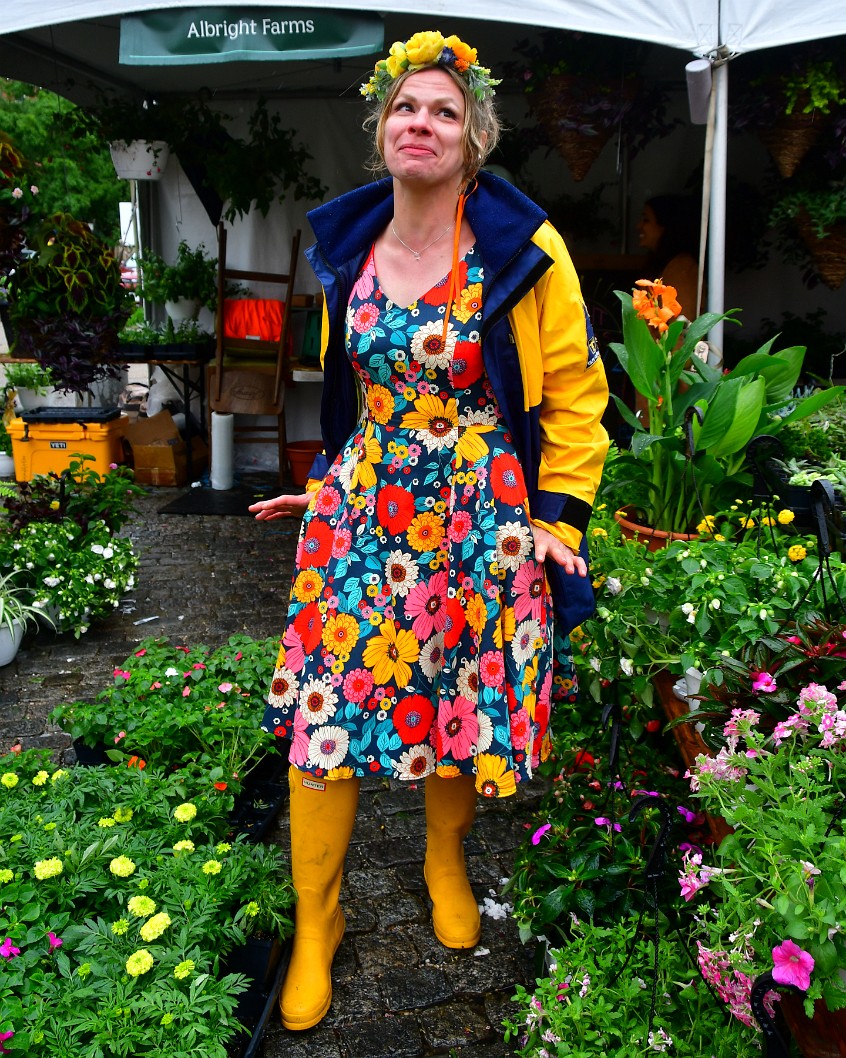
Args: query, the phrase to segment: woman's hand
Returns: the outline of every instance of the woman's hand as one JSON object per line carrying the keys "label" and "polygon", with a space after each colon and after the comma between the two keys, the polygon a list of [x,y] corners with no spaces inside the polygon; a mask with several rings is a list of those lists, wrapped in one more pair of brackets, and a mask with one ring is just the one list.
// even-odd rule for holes
{"label": "woman's hand", "polygon": [[265,521],[294,516],[302,517],[307,509],[313,494],[309,492],[296,495],[282,495],[271,499],[259,501],[249,506],[248,510],[256,513],[256,520]]}
{"label": "woman's hand", "polygon": [[541,564],[548,557],[564,568],[566,573],[571,574],[575,573],[582,577],[587,577],[587,569],[585,561],[578,555],[574,554],[571,548],[561,542],[548,531],[536,525],[532,525],[532,530],[534,541],[534,552],[536,560]]}

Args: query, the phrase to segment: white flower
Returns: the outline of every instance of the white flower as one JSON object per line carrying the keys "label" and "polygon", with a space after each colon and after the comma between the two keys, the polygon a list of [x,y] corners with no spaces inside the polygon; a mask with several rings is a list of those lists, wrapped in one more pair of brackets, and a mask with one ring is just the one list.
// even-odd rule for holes
{"label": "white flower", "polygon": [[627,658],[621,658],[620,663],[620,667],[624,675],[632,677],[634,668],[632,660]]}
{"label": "white flower", "polygon": [[96,554],[103,555],[105,549],[103,545],[99,544],[92,544],[90,548],[92,552]]}
{"label": "white flower", "polygon": [[478,660],[466,658],[462,661],[456,680],[457,690],[460,695],[475,704],[478,700],[479,685]]}
{"label": "white flower", "polygon": [[619,594],[622,589],[622,583],[620,579],[613,577],[607,577],[604,585],[609,594],[614,595]]}
{"label": "white flower", "polygon": [[687,602],[682,605],[681,609],[684,614],[688,615],[694,612],[694,607],[692,603]]}
{"label": "white flower", "polygon": [[102,551],[103,557],[107,559],[111,558],[114,554],[114,549],[110,546],[106,546]]}
{"label": "white flower", "polygon": [[12,190],[12,194],[13,198],[18,199],[22,198],[23,192],[21,189],[16,187]]}
{"label": "white flower", "polygon": [[431,746],[422,744],[410,748],[402,753],[398,761],[394,763],[395,774],[398,779],[412,780],[424,777],[431,774],[435,771],[436,764],[435,753]]}
{"label": "white flower", "polygon": [[540,636],[540,625],[538,621],[528,619],[518,625],[511,643],[511,652],[517,665],[522,667],[529,663],[535,654],[535,642]]}
{"label": "white flower", "polygon": [[300,689],[298,705],[299,710],[310,724],[323,724],[335,713],[338,700],[338,696],[332,688],[330,678],[312,678],[305,682]]}
{"label": "white flower", "polygon": [[768,617],[768,612],[766,608],[761,608],[759,615],[760,619],[764,620]]}
{"label": "white flower", "polygon": [[715,598],[710,601],[710,607],[716,610],[720,609],[721,604],[721,600],[719,598]]}
{"label": "white flower", "polygon": [[60,578],[51,576],[43,578],[43,582],[46,586],[51,588],[58,586],[61,582]]}
{"label": "white flower", "polygon": [[500,566],[513,572],[517,571],[530,553],[533,543],[531,531],[528,526],[522,525],[518,522],[507,522],[496,530],[496,546],[497,560]]}
{"label": "white flower", "polygon": [[590,666],[594,671],[599,672],[601,666],[600,659],[594,656],[589,659]]}
{"label": "white flower", "polygon": [[173,667],[169,667],[165,672],[166,677],[171,677],[179,675],[179,670]]}
{"label": "white flower", "polygon": [[438,368],[445,369],[449,367],[458,335],[450,323],[448,327],[446,342],[441,344],[435,341],[427,344],[427,339],[432,338],[440,339],[443,331],[443,320],[437,320],[424,325],[418,329],[411,339],[411,353],[418,363],[427,368]]}
{"label": "white flower", "polygon": [[324,726],[316,729],[311,736],[309,743],[308,756],[308,766],[330,770],[339,766],[346,756],[349,744],[349,733],[339,726]]}
{"label": "white flower", "polygon": [[688,623],[694,624],[699,610],[693,609],[688,613],[687,620]]}
{"label": "white flower", "polygon": [[397,550],[390,552],[385,564],[385,577],[393,596],[406,597],[418,580],[419,574],[418,566],[411,554]]}
{"label": "white flower", "polygon": [[421,646],[419,662],[424,674],[430,679],[435,679],[443,667],[444,663],[444,654],[443,650],[444,640],[444,632],[438,632]]}
{"label": "white flower", "polygon": [[494,735],[493,724],[491,719],[483,710],[479,709],[476,714],[479,730],[476,742],[476,752],[479,754],[486,752],[492,744]]}

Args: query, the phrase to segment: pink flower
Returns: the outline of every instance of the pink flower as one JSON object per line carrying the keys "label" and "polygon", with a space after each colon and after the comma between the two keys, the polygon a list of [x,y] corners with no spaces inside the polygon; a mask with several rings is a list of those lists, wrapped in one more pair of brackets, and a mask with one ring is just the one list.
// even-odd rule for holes
{"label": "pink flower", "polygon": [[697,813],[688,809],[685,807],[680,805],[677,809],[678,811],[683,817],[686,823],[691,824],[695,822],[697,818]]}
{"label": "pink flower", "polygon": [[150,689],[152,690],[161,689],[162,685],[163,684],[159,681],[155,681],[151,684]]}
{"label": "pink flower", "polygon": [[8,960],[20,954],[20,950],[18,947],[14,946],[10,937],[6,937],[4,941],[0,946],[0,957]]}
{"label": "pink flower", "polygon": [[622,829],[621,824],[612,822],[608,817],[601,816],[594,819],[595,824],[599,826],[605,826],[609,828],[613,828],[616,832],[620,832]]}
{"label": "pink flower", "polygon": [[52,932],[48,932],[48,938],[50,951],[54,951],[62,946],[63,940],[51,931]]}
{"label": "pink flower", "polygon": [[136,650],[135,655],[136,657],[140,657],[144,656],[147,652],[147,650],[145,649],[141,649],[137,651]]}
{"label": "pink flower", "polygon": [[126,737],[126,732],[121,730],[114,738],[114,742],[115,744],[119,743],[122,739]]}
{"label": "pink flower", "polygon": [[774,968],[772,972],[773,979],[780,984],[793,985],[806,992],[810,984],[810,975],[814,968],[814,959],[809,953],[798,947],[793,940],[787,939],[780,945],[772,949],[772,953]]}
{"label": "pink flower", "polygon": [[455,699],[445,703],[439,708],[437,739],[437,755],[439,760],[442,756],[450,755],[455,760],[466,759],[470,757],[479,735],[479,727],[475,704],[458,694]]}
{"label": "pink flower", "polygon": [[517,597],[514,604],[515,616],[518,622],[528,618],[536,620],[542,620],[545,604],[545,577],[544,566],[529,558],[520,568],[514,578],[512,590]]}
{"label": "pink flower", "polygon": [[23,192],[21,189],[16,187],[12,190],[12,194],[13,198],[18,199],[22,198]]}
{"label": "pink flower", "polygon": [[114,678],[128,680],[131,675],[131,671],[123,670],[119,668],[115,668],[113,672]]}
{"label": "pink flower", "polygon": [[12,1038],[15,1034],[13,1030],[11,1030],[0,1034],[0,1054],[12,1053],[8,1048],[3,1047],[3,1042],[8,1040]]}
{"label": "pink flower", "polygon": [[184,697],[190,696],[191,690],[190,686],[187,685],[183,688],[182,695]]}
{"label": "pink flower", "polygon": [[551,824],[547,823],[537,829],[531,837],[531,841],[533,845],[538,845],[543,837],[551,828]]}
{"label": "pink flower", "polygon": [[344,694],[348,701],[360,704],[369,696],[373,688],[373,680],[372,673],[362,667],[349,671],[343,681]]}
{"label": "pink flower", "polygon": [[445,571],[436,572],[427,582],[418,583],[409,593],[405,601],[405,615],[412,619],[412,630],[420,641],[427,639],[435,633],[443,631],[446,624],[447,576]]}
{"label": "pink flower", "polygon": [[229,682],[222,682],[218,687],[219,691],[225,694],[230,692],[233,688],[233,684]]}
{"label": "pink flower", "polygon": [[777,690],[777,685],[773,676],[766,672],[760,672],[753,675],[752,690],[756,693],[771,693]]}

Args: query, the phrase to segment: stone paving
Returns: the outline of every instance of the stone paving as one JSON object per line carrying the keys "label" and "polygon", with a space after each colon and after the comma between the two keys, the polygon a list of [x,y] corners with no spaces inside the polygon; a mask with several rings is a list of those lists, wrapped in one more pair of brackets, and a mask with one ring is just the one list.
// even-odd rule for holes
{"label": "stone paving", "polygon": [[[289,1033],[273,1018],[261,1050],[261,1058],[427,1058],[438,1054],[461,1058],[504,1058],[514,1052],[502,1039],[501,1020],[510,1011],[514,983],[533,980],[533,950],[522,946],[512,919],[483,916],[482,942],[474,952],[450,952],[434,939],[422,875],[425,830],[422,787],[365,779],[341,897],[347,917],[348,931],[335,959],[333,1006],[321,1025],[305,1033]],[[55,704],[95,695],[140,640],[149,635],[167,635],[176,643],[222,644],[231,634],[243,632],[260,639],[277,633],[282,625],[299,523],[286,520],[261,525],[249,517],[161,515],[158,510],[178,493],[171,489],[148,489],[128,530],[142,559],[136,588],[109,622],[75,641],[72,635],[30,634],[15,662],[0,670],[0,746],[50,747],[64,764],[75,759],[68,737],[45,719]],[[537,782],[506,801],[483,804],[466,846],[468,873],[478,900],[496,896],[501,879],[510,875],[514,849],[524,835],[533,806],[542,791]],[[287,847],[287,820],[281,820],[269,839]]]}

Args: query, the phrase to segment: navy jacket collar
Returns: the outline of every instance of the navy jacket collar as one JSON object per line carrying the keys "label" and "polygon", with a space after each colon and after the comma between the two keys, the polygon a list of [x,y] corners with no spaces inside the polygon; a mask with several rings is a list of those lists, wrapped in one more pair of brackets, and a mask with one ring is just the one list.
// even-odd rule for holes
{"label": "navy jacket collar", "polygon": [[[546,218],[543,210],[509,183],[483,170],[477,178],[477,187],[467,199],[465,213],[474,232],[482,259],[493,274],[499,272],[530,239]],[[310,212],[308,217],[326,260],[336,269],[366,253],[377,236],[389,223],[393,215],[393,180],[389,177],[354,190]]]}

